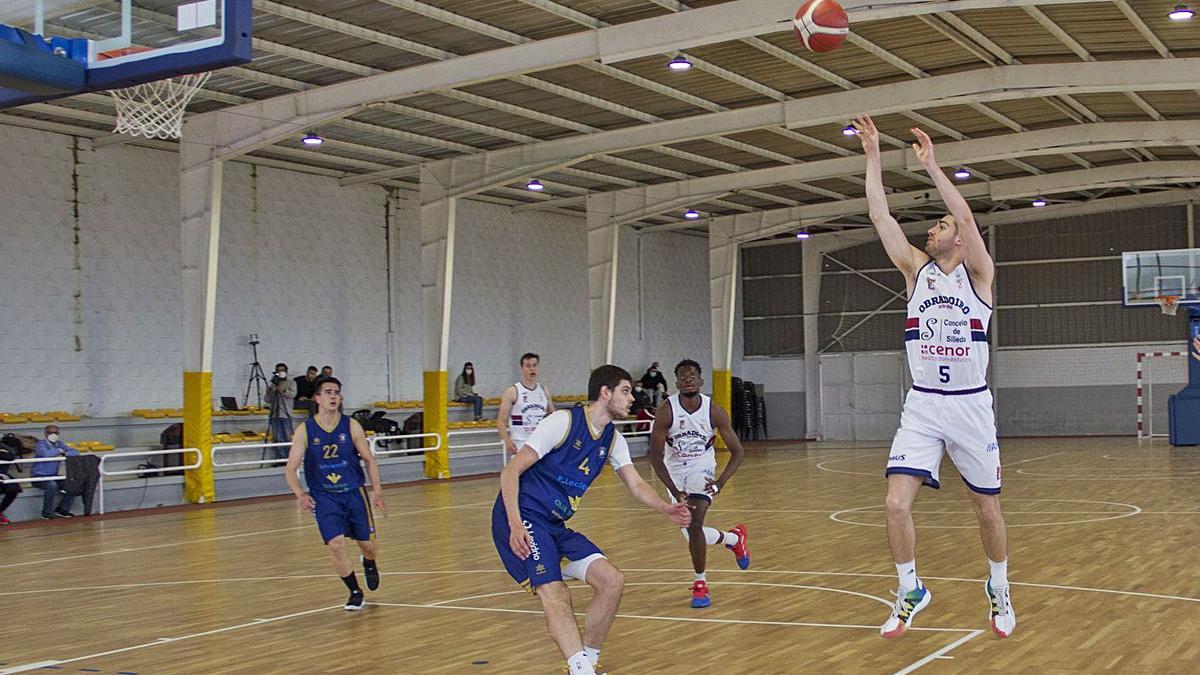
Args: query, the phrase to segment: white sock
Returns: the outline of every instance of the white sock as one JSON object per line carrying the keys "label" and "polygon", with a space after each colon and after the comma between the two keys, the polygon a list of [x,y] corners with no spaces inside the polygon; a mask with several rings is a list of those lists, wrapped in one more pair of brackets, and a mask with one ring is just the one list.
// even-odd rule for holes
{"label": "white sock", "polygon": [[994,562],[989,559],[990,575],[990,582],[993,589],[1007,587],[1009,584],[1007,577],[1007,560],[999,562]]}
{"label": "white sock", "polygon": [[723,537],[720,541],[728,547],[736,546],[740,540],[739,535],[731,531],[727,531],[719,534],[723,535]]}
{"label": "white sock", "polygon": [[600,654],[600,648],[587,647],[585,644],[584,651],[589,661],[594,667],[598,662]]}
{"label": "white sock", "polygon": [[695,580],[700,581],[706,581],[706,572],[694,572]]}
{"label": "white sock", "polygon": [[721,541],[722,533],[714,528],[704,526],[703,531],[706,543],[708,546],[714,545]]}
{"label": "white sock", "polygon": [[904,563],[896,563],[895,567],[899,578],[899,590],[903,592],[911,591],[916,589],[918,585],[916,570],[915,560]]}
{"label": "white sock", "polygon": [[595,671],[591,662],[588,658],[585,651],[580,651],[567,659],[568,671],[570,675],[595,675]]}

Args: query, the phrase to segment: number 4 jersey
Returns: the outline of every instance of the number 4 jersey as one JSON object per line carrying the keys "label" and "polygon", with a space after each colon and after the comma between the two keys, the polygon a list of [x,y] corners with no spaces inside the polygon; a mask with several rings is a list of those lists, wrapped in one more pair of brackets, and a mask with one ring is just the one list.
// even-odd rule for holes
{"label": "number 4 jersey", "polygon": [[948,274],[942,272],[934,261],[930,260],[916,275],[913,292],[908,302],[905,341],[914,390],[942,394],[966,394],[987,390],[986,375],[989,358],[987,333],[992,307],[980,299],[974,288],[965,265],[961,264]]}

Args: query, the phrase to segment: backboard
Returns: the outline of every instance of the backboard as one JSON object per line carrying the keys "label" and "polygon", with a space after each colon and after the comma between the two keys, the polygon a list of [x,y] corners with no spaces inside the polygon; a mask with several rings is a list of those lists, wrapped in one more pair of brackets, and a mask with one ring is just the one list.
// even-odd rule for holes
{"label": "backboard", "polygon": [[1126,252],[1122,253],[1123,277],[1123,304],[1128,307],[1149,306],[1158,306],[1160,298],[1171,296],[1178,297],[1178,305],[1200,304],[1200,249],[1175,249],[1169,250]]}
{"label": "backboard", "polygon": [[102,91],[249,62],[251,58],[251,0],[3,0],[0,4],[0,109],[83,92]]}

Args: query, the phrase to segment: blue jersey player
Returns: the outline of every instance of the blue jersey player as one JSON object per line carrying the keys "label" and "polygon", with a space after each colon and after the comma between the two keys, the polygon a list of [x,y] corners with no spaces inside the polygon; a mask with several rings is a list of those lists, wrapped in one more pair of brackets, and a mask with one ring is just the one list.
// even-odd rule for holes
{"label": "blue jersey player", "polygon": [[[588,383],[588,405],[555,412],[544,419],[501,473],[501,491],[493,508],[492,529],[494,543],[505,567],[514,580],[537,595],[543,607],[549,632],[566,658],[570,675],[592,675],[605,637],[615,617],[624,587],[623,573],[605,558],[600,549],[582,534],[567,528],[566,523],[579,509],[585,492],[607,463],[611,465],[631,494],[645,505],[658,511],[678,526],[685,527],[692,517],[686,504],[669,504],[660,498],[633,467],[625,440],[615,429],[611,420],[627,418],[633,399],[630,373],[616,366],[604,365],[592,372]],[[595,590],[587,610],[584,631],[581,639],[565,577],[582,580]]]}
{"label": "blue jersey player", "polygon": [[[364,605],[364,595],[355,576],[353,566],[345,549],[345,538],[355,539],[359,545],[367,588],[376,591],[380,580],[376,559],[377,547],[372,506],[386,514],[378,468],[360,423],[338,411],[342,403],[340,382],[332,376],[317,378],[313,399],[318,411],[295,429],[285,474],[289,487],[297,499],[300,510],[312,512],[335,569],[352,594],[343,608],[347,610],[361,610]],[[367,495],[361,462],[366,465],[371,485],[371,499]],[[303,466],[308,493],[301,487],[296,473]]]}

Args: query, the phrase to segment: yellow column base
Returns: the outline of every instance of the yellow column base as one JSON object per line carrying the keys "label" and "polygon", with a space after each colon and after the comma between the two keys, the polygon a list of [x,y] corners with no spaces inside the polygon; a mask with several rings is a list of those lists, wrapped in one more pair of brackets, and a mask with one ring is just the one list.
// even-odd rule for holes
{"label": "yellow column base", "polygon": [[[713,401],[722,407],[732,419],[733,413],[731,409],[732,403],[732,376],[731,371],[725,370],[714,370],[712,374],[713,397]],[[719,433],[718,432],[715,447],[719,449],[728,449]]]}
{"label": "yellow column base", "polygon": [[[423,380],[424,384],[424,399],[423,422],[425,433],[436,433],[440,439],[440,449],[426,452],[424,456],[424,474],[426,478],[445,479],[450,477],[447,428],[448,420],[448,373],[444,371],[425,371]],[[425,447],[435,447],[437,439],[426,438]]]}
{"label": "yellow column base", "polygon": [[[199,448],[202,460],[199,467],[185,471],[184,497],[188,503],[202,503],[215,501],[214,477],[212,459],[212,374],[208,372],[184,372],[184,425],[183,448]],[[194,455],[187,453],[184,457],[185,464],[194,462]]]}

